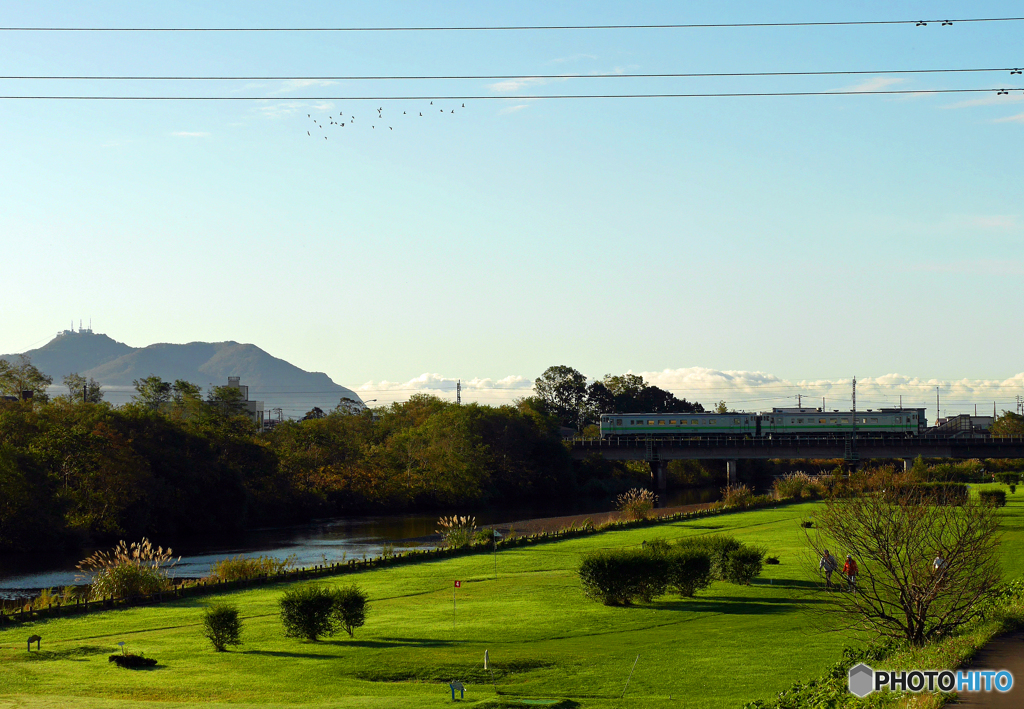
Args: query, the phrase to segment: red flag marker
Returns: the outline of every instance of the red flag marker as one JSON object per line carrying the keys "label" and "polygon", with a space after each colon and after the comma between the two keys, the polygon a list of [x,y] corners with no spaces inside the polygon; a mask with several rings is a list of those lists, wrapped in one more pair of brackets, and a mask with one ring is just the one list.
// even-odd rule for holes
{"label": "red flag marker", "polygon": [[459,580],[455,580],[454,583],[454,587],[457,588],[461,588],[461,581]]}

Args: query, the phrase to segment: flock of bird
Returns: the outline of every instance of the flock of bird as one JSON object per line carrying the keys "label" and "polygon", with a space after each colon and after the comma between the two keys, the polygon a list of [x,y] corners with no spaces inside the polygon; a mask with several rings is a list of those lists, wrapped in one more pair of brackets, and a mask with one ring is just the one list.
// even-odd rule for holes
{"label": "flock of bird", "polygon": [[[345,128],[346,126],[355,127],[356,117],[351,114],[347,119],[343,113],[339,113],[337,120],[331,115],[328,116],[328,125],[326,131],[332,127]],[[383,114],[383,107],[377,109],[377,118],[375,123],[371,118],[371,129],[375,130],[377,121],[381,123],[383,129],[386,125],[390,131],[394,130],[391,120],[385,122]],[[325,128],[317,117],[313,117],[309,112],[306,117],[312,121],[314,125],[322,131],[325,131]],[[320,137],[312,135],[312,128],[307,131],[307,136],[312,137]],[[447,109],[437,107],[440,113],[445,114]],[[418,117],[424,117],[423,111],[418,111]],[[407,116],[410,114],[406,111],[402,111],[402,116]],[[451,109],[449,115],[455,115],[455,109]],[[328,141],[328,136],[325,132],[322,137]],[[461,108],[465,109],[465,103],[461,103]],[[432,112],[434,108],[428,108],[428,113]],[[434,107],[434,102],[430,101],[430,106]]]}

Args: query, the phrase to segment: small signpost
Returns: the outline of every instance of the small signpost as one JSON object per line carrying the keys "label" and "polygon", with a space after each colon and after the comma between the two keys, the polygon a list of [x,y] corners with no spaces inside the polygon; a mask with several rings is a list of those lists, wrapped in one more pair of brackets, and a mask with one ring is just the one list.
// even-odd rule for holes
{"label": "small signpost", "polygon": [[28,638],[27,643],[27,648],[30,653],[31,649],[31,645],[34,641],[37,645],[37,652],[40,648],[41,636],[37,635],[33,635]]}
{"label": "small signpost", "polygon": [[[456,589],[461,588],[461,580],[455,580],[453,590],[453,631],[455,630],[456,624]],[[454,692],[453,697],[454,699]]]}
{"label": "small signpost", "polygon": [[498,539],[503,536],[496,530],[494,530],[493,533],[494,560],[494,566],[495,580],[497,580],[497,555],[496,557]]}
{"label": "small signpost", "polygon": [[452,701],[455,701],[455,692],[459,691],[460,695],[460,699],[464,699],[464,694],[465,688],[463,684],[458,681],[452,681],[450,684],[452,695]]}

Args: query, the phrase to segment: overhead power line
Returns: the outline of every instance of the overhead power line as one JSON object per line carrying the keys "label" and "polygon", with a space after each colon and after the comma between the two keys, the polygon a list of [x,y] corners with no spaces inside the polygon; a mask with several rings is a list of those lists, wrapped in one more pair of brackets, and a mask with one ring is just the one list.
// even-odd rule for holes
{"label": "overhead power line", "polygon": [[441,75],[375,75],[279,76],[192,76],[94,75],[20,75],[0,76],[0,80],[63,80],[86,81],[362,81],[367,80],[380,81],[397,80],[408,81],[431,80],[538,80],[667,78],[789,77],[875,75],[896,75],[962,73],[986,73],[1007,72],[1011,75],[1024,73],[1024,69],[1015,67],[997,68],[906,69],[874,70],[786,71],[740,72],[641,73],[573,74]]}
{"label": "overhead power line", "polygon": [[0,100],[63,100],[104,101],[282,101],[290,100],[337,101],[451,100],[456,101],[479,100],[540,100],[694,98],[792,97],[805,96],[952,94],[975,93],[995,93],[999,95],[1008,95],[1010,91],[1024,91],[1023,87],[960,89],[850,90],[767,92],[663,93],[618,94],[496,95],[447,95],[390,96],[378,95],[354,96],[320,96],[298,95],[285,97],[249,96],[149,96],[31,95],[0,95]]}
{"label": "overhead power line", "polygon": [[829,21],[726,23],[613,24],[571,25],[427,26],[328,27],[79,27],[23,26],[0,27],[0,31],[21,32],[421,32],[474,31],[536,31],[559,30],[644,30],[817,27],[872,26],[897,25],[926,26],[951,26],[957,23],[985,23],[1022,21],[1024,17],[973,17],[965,18]]}

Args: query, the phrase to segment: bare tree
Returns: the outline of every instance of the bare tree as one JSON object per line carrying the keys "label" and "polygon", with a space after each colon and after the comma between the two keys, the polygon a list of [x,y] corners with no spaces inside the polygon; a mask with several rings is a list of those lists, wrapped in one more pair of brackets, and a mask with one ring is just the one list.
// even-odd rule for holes
{"label": "bare tree", "polygon": [[827,613],[850,626],[874,632],[883,637],[903,639],[917,645],[949,633],[978,616],[982,604],[1002,578],[995,554],[999,542],[994,508],[951,492],[933,491],[907,483],[902,476],[888,475],[878,491],[825,500],[825,508],[816,514],[817,532],[807,538],[819,559],[827,548],[841,560],[849,553],[859,566],[856,591],[832,593],[824,607]]}

